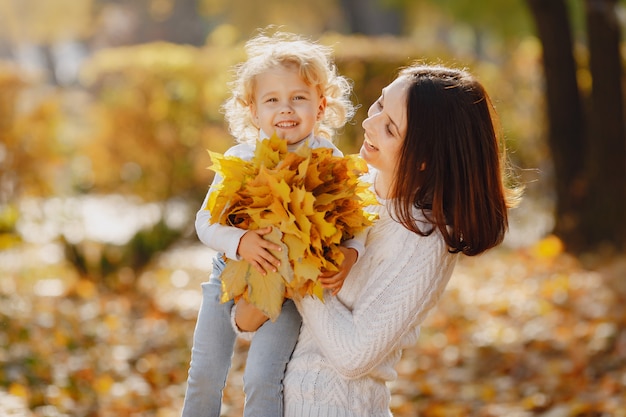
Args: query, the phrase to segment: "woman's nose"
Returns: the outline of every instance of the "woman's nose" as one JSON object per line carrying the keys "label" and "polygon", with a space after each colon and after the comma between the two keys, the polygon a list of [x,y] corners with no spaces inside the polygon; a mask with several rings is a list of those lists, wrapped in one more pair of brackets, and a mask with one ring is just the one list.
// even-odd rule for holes
{"label": "woman's nose", "polygon": [[367,130],[369,125],[370,125],[371,121],[371,117],[368,117],[362,121],[362,128],[365,130]]}

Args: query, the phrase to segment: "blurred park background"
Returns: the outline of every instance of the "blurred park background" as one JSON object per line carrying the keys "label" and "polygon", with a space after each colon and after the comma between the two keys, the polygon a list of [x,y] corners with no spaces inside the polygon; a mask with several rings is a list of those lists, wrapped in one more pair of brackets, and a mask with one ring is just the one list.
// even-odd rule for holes
{"label": "blurred park background", "polygon": [[[624,35],[626,0],[301,0],[0,0],[0,416],[179,416],[184,394],[194,325],[201,298],[200,285],[207,277],[213,253],[198,243],[192,222],[212,178],[207,148],[221,153],[232,144],[220,111],[233,65],[243,59],[242,43],[269,24],[319,40],[334,48],[338,70],[354,82],[353,101],[361,107],[337,141],[344,153],[357,153],[362,139],[360,126],[369,106],[402,65],[418,60],[468,68],[485,84],[495,104],[518,180],[527,188],[522,205],[511,212],[510,232],[503,246],[479,257],[462,259],[441,303],[425,324],[419,345],[406,351],[398,369],[400,378],[392,387],[394,416],[626,416],[626,137],[624,133]],[[239,341],[224,401],[224,416],[242,415],[241,371],[247,345]]]}

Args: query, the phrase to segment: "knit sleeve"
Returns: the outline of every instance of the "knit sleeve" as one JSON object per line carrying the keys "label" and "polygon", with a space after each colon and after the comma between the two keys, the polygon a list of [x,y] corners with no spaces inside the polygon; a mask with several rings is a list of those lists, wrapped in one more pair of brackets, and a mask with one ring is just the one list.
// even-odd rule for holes
{"label": "knit sleeve", "polygon": [[363,254],[365,250],[365,246],[364,242],[367,235],[367,231],[370,229],[365,229],[359,233],[353,238],[345,241],[340,244],[347,248],[351,248],[356,250],[357,254],[357,263]]}
{"label": "knit sleeve", "polygon": [[363,259],[355,266],[345,281],[354,280],[348,289],[358,293],[350,303],[342,302],[341,291],[338,297],[325,297],[325,303],[309,297],[296,301],[303,319],[318,347],[337,372],[347,378],[358,378],[369,373],[393,351],[402,348],[403,340],[413,342],[415,337],[407,337],[417,334],[418,327],[441,296],[454,267],[456,255],[449,253],[441,236],[435,233],[425,238],[408,231],[396,223],[367,243]]}

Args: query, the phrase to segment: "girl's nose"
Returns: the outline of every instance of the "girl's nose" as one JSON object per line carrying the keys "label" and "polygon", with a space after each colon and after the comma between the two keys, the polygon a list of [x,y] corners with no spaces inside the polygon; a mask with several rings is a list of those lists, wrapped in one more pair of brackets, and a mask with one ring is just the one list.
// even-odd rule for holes
{"label": "girl's nose", "polygon": [[281,108],[280,112],[281,114],[286,113],[291,113],[294,111],[289,103],[285,103]]}

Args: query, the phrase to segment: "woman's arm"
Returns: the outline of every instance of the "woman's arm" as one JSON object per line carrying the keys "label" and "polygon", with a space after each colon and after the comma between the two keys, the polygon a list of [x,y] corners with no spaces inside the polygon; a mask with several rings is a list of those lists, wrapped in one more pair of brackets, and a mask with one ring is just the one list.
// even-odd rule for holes
{"label": "woman's arm", "polygon": [[[296,302],[304,323],[313,336],[326,358],[340,374],[348,378],[357,378],[368,373],[385,359],[391,350],[396,349],[404,335],[411,331],[417,334],[415,328],[423,321],[442,293],[452,272],[456,257],[448,252],[444,241],[438,234],[422,237],[402,229],[387,235],[393,237],[379,239],[378,244],[373,246],[369,242],[365,253],[346,280],[355,280],[351,284],[352,289],[360,293],[350,308],[341,302],[341,297],[328,297],[324,303],[309,297]],[[385,258],[373,257],[367,253],[381,249],[390,255]]]}
{"label": "woman's arm", "polygon": [[338,271],[324,272],[318,276],[318,280],[324,289],[330,290],[333,296],[337,295],[341,289],[345,280],[351,269],[356,262],[358,257],[358,250],[351,248],[342,247],[339,248],[344,255],[344,259]]}

